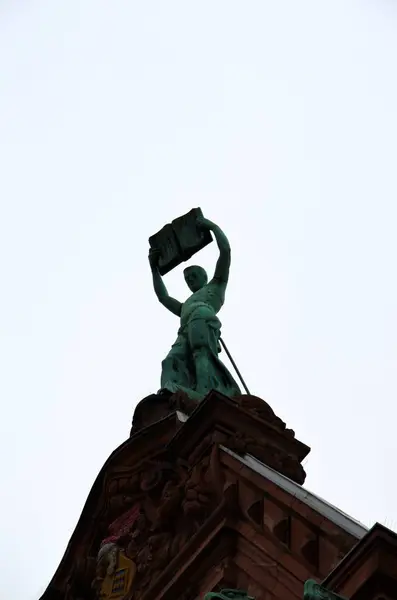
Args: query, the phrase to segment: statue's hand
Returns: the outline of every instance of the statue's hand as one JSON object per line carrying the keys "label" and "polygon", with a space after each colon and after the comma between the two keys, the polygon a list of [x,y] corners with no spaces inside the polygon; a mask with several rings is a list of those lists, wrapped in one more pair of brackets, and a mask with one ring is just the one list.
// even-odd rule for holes
{"label": "statue's hand", "polygon": [[204,230],[211,230],[213,227],[213,223],[209,220],[201,216],[199,216],[196,220],[196,224],[199,229]]}
{"label": "statue's hand", "polygon": [[149,253],[149,262],[152,269],[158,268],[158,264],[160,256],[160,252],[159,250],[154,248],[150,248]]}

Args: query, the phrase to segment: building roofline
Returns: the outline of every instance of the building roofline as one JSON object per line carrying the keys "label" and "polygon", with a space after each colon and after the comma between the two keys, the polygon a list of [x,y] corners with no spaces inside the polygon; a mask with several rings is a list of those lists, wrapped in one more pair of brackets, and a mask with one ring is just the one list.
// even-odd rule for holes
{"label": "building roofline", "polygon": [[235,458],[249,468],[271,481],[290,494],[306,504],[357,539],[360,539],[367,534],[368,528],[339,509],[285,476],[276,471],[249,454],[239,455],[221,444],[222,450]]}
{"label": "building roofline", "polygon": [[377,522],[366,533],[353,547],[326,577],[322,583],[324,586],[333,588],[336,580],[337,581],[347,573],[352,573],[354,564],[357,564],[368,551],[371,547],[373,549],[376,544],[384,542],[392,544],[395,549],[397,546],[397,533],[391,530],[385,526]]}

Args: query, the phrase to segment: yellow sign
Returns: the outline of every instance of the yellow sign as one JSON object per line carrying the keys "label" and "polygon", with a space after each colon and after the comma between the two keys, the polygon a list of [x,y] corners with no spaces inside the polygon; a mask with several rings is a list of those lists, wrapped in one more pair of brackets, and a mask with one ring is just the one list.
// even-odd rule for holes
{"label": "yellow sign", "polygon": [[106,575],[106,576],[102,583],[99,596],[100,600],[112,600],[121,599],[129,592],[136,573],[136,566],[133,561],[126,557],[124,553],[120,551],[118,556],[117,567],[112,575]]}

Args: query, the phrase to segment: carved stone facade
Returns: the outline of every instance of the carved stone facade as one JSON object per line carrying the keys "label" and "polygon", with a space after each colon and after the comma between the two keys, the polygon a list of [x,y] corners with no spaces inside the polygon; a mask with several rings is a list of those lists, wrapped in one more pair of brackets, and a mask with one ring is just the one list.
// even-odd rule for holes
{"label": "carved stone facade", "polygon": [[328,576],[366,533],[366,529],[300,487],[306,475],[300,463],[309,451],[262,400],[250,395],[232,400],[212,391],[200,405],[193,404],[183,395],[152,395],[137,406],[130,438],[109,457],[95,482],[61,563],[41,600],[197,600],[207,593],[240,588],[256,600],[291,599],[302,598],[305,580],[314,579],[320,581]]}

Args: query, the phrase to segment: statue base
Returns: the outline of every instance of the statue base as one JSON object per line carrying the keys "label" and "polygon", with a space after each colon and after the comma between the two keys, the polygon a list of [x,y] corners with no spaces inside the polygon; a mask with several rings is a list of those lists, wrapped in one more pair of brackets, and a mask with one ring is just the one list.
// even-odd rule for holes
{"label": "statue base", "polygon": [[198,403],[182,391],[173,393],[168,390],[161,390],[157,394],[153,394],[143,399],[135,408],[130,436],[137,434],[143,429],[149,428],[159,421],[165,420],[175,414],[180,417],[170,421],[175,433],[180,428],[188,430],[195,425],[203,430],[204,437],[207,420],[209,429],[215,422],[219,430],[218,439],[232,451],[241,454],[250,454],[272,468],[300,484],[304,482],[306,475],[301,463],[310,450],[306,445],[296,440],[294,431],[287,428],[285,423],[275,414],[270,405],[260,398],[252,395],[241,395],[230,398],[214,390]]}

